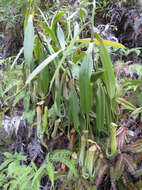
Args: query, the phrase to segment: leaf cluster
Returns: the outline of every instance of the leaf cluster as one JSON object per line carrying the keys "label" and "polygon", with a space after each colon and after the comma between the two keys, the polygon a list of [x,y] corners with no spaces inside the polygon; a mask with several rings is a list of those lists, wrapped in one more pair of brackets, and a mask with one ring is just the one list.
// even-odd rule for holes
{"label": "leaf cluster", "polygon": [[3,187],[4,190],[9,190],[7,189],[14,190],[18,189],[21,190],[29,190],[34,189],[39,190],[41,185],[40,186],[40,181],[43,176],[44,175],[48,175],[53,187],[54,187],[55,173],[55,169],[53,164],[56,162],[60,162],[67,166],[74,174],[75,175],[77,175],[77,171],[71,159],[70,160],[71,152],[67,150],[57,150],[47,155],[45,161],[42,166],[38,169],[34,163],[29,164],[31,165],[26,165],[27,160],[26,157],[18,153],[12,154],[11,154],[7,152],[4,153],[5,159],[5,160],[0,166],[0,177],[1,175],[0,185],[1,189]]}
{"label": "leaf cluster", "polygon": [[[128,110],[134,111],[137,108],[129,102],[122,98],[118,91],[112,62],[106,46],[115,46],[121,48],[126,48],[121,44],[102,39],[97,33],[93,33],[93,29],[91,38],[85,38],[83,30],[89,25],[85,21],[85,3],[80,6],[75,13],[63,11],[52,13],[51,20],[38,8],[39,14],[34,14],[32,5],[26,12],[24,27],[24,46],[20,51],[12,65],[11,70],[7,72],[2,72],[3,81],[0,86],[0,90],[2,93],[2,99],[5,103],[6,96],[10,96],[13,92],[16,97],[12,102],[13,107],[22,99],[24,100],[24,109],[23,118],[28,120],[31,127],[32,123],[37,127],[36,136],[47,151],[49,147],[48,142],[51,140],[55,141],[60,136],[60,132],[68,137],[70,145],[70,149],[79,149],[78,153],[71,154],[71,152],[67,150],[54,151],[46,156],[45,161],[38,170],[32,162],[31,166],[21,165],[18,158],[9,161],[8,156],[2,166],[2,182],[7,188],[16,189],[39,189],[42,176],[47,174],[53,187],[56,178],[64,177],[65,181],[61,187],[62,190],[67,186],[72,190],[74,185],[78,189],[93,189],[94,180],[97,188],[102,183],[105,175],[110,177],[111,181],[111,185],[114,190],[119,183],[125,186],[128,181],[128,173],[135,175],[136,165],[132,161],[131,153],[134,151],[141,151],[141,142],[128,146],[123,146],[125,138],[121,139],[117,133],[119,108],[118,104],[120,104]],[[61,162],[70,169],[65,175],[61,173],[55,175],[54,162]],[[17,66],[16,62],[20,55],[24,50],[24,61],[21,66]],[[16,67],[22,73],[21,80],[13,75],[16,71]],[[93,25],[94,19],[95,4],[94,2],[90,29]],[[9,183],[5,184],[5,177],[10,178]],[[104,144],[106,137],[108,137],[108,142]],[[22,179],[23,186],[19,187]],[[123,174],[125,168],[129,169]],[[24,157],[19,159],[26,161]],[[35,111],[36,113],[36,118],[34,121]],[[19,170],[21,176],[17,175]],[[35,105],[31,109],[31,104]],[[89,147],[88,142],[92,142]],[[30,182],[32,182],[32,186],[29,186]],[[73,135],[70,131],[74,131]],[[122,137],[125,137],[124,132]],[[99,144],[103,145],[100,148]],[[11,158],[12,155],[7,155]]]}

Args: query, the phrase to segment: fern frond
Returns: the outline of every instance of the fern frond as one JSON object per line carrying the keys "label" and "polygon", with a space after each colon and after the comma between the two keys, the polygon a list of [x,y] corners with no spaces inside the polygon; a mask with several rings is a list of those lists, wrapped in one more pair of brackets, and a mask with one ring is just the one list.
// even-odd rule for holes
{"label": "fern frond", "polygon": [[8,190],[9,186],[9,183],[8,183],[3,186],[3,190]]}
{"label": "fern frond", "polygon": [[47,173],[51,182],[51,183],[54,188],[54,167],[52,163],[52,162],[49,161],[46,166],[47,166],[46,169],[47,169]]}
{"label": "fern frond", "polygon": [[18,160],[17,161],[19,160],[20,161],[26,161],[26,157],[21,154],[17,153],[17,152],[14,154],[8,153],[10,152],[5,152],[4,155],[6,158],[6,159],[10,160],[9,159],[14,161]]}
{"label": "fern frond", "polygon": [[[12,178],[10,188],[15,189],[13,188],[18,188],[20,190],[32,190],[31,187],[30,182],[31,184],[31,179],[33,178],[35,173],[34,174],[33,168],[25,165],[20,165],[18,161],[15,161],[11,163],[8,168],[8,177]],[[36,190],[40,190],[35,188],[34,188]]]}
{"label": "fern frond", "polygon": [[34,173],[33,173],[29,175],[27,174],[25,174],[25,176],[23,180],[20,182],[20,179],[22,178],[19,178],[19,182],[21,183],[17,183],[19,184],[19,189],[22,190],[33,190],[34,189],[35,190],[39,190],[39,186],[35,186],[32,188],[31,185],[31,180],[34,176]]}
{"label": "fern frond", "polygon": [[70,159],[64,158],[60,159],[62,158],[54,158],[54,160],[52,161],[59,162],[60,162],[67,166],[74,174],[76,178],[77,176],[77,169],[76,169],[74,164],[72,160]]}
{"label": "fern frond", "polygon": [[4,173],[0,173],[0,187],[4,187],[2,186],[7,182],[7,178],[5,174]]}
{"label": "fern frond", "polygon": [[8,159],[10,160],[5,160],[0,166],[0,170],[2,170],[6,167],[8,167],[6,166],[14,160]]}
{"label": "fern frond", "polygon": [[23,98],[25,97],[25,92],[23,90],[18,94],[17,94],[13,102],[13,107]]}
{"label": "fern frond", "polygon": [[50,160],[51,160],[55,161],[56,157],[58,159],[60,159],[60,162],[62,158],[69,158],[71,156],[72,152],[68,150],[54,150],[56,151],[52,151],[54,152],[50,154]]}
{"label": "fern frond", "polygon": [[11,79],[11,80],[5,90],[4,93],[6,93],[19,84],[20,81],[17,79]]}
{"label": "fern frond", "polygon": [[50,154],[49,158],[48,156],[47,154],[46,161],[48,161],[48,159],[49,159],[53,162],[60,162],[64,164],[73,172],[76,177],[77,175],[77,169],[76,169],[74,164],[70,157],[71,157],[72,152],[68,150],[56,150],[51,154]]}
{"label": "fern frond", "polygon": [[45,164],[41,166],[36,172],[32,181],[32,187],[34,187],[34,185],[38,186],[39,188],[40,184],[40,180],[43,175],[45,172],[46,164]]}

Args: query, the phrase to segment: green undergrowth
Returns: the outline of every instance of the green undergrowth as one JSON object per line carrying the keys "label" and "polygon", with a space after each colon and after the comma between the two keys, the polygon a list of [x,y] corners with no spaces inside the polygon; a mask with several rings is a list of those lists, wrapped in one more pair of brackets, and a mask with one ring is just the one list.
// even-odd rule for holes
{"label": "green undergrowth", "polygon": [[[140,179],[136,185],[130,178],[131,175],[135,179],[139,174],[137,168],[141,160],[142,144],[140,139],[130,145],[126,143],[127,135],[125,126],[119,126],[120,114],[120,105],[132,115],[130,116],[141,114],[141,104],[134,105],[133,101],[129,101],[122,97],[129,89],[134,96],[137,89],[141,94],[141,78],[134,80],[128,80],[124,82],[115,77],[114,68],[107,49],[113,47],[124,49],[125,54],[128,51],[122,44],[105,40],[93,31],[95,14],[102,4],[105,8],[107,1],[81,1],[75,12],[66,8],[52,12],[46,14],[41,8],[36,6],[34,1],[25,1],[27,5],[24,24],[24,39],[23,46],[16,57],[0,61],[7,64],[7,69],[0,71],[0,98],[1,102],[0,121],[4,119],[4,113],[10,112],[10,116],[22,103],[22,119],[28,123],[28,130],[31,131],[36,128],[35,135],[39,141],[44,151],[44,160],[39,164],[18,153],[9,153],[5,150],[3,161],[0,166],[0,186],[4,189],[16,190],[41,189],[42,185],[42,179],[47,175],[51,184],[51,189],[54,189],[56,181],[62,182],[58,189],[83,189],[94,190],[105,184],[103,179],[107,179],[111,189],[139,189],[141,181]],[[51,146],[55,141],[60,140],[60,132],[67,140],[66,149],[52,150],[57,148]],[[90,18],[89,22],[84,19],[91,7]],[[64,170],[60,167],[58,171],[56,167],[57,163],[63,164]],[[90,38],[86,38],[85,34],[89,26]],[[22,63],[18,64],[18,60],[23,54],[24,56]],[[0,136],[0,139],[6,142],[5,138]],[[119,91],[122,87],[124,92]]]}

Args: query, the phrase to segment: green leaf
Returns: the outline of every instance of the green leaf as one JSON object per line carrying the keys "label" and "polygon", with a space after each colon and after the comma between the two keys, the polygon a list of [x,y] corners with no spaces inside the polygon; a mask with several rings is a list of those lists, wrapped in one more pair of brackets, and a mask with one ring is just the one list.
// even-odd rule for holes
{"label": "green leaf", "polygon": [[104,72],[104,81],[107,88],[108,93],[111,99],[115,96],[116,84],[114,72],[111,60],[107,50],[105,46],[104,45],[103,41],[97,33],[95,33],[95,35],[98,41],[99,41],[100,47],[100,56]]}
{"label": "green leaf", "polygon": [[[44,68],[45,69],[41,71],[38,77],[38,85],[39,91],[41,90],[43,94],[46,94],[47,90],[48,92],[49,83],[49,79],[50,75],[49,71],[49,67],[48,65]],[[41,44],[39,39],[36,39],[35,42],[34,52],[36,56],[37,64],[39,65],[46,57],[46,55],[42,44]]]}
{"label": "green leaf", "polygon": [[76,177],[77,175],[77,169],[76,169],[74,164],[72,160],[69,158],[59,158],[61,157],[57,158],[59,157],[54,157],[53,161],[58,162],[60,162],[67,166],[74,174]]}
{"label": "green leaf", "polygon": [[124,185],[120,180],[118,182],[118,186],[120,190],[127,190],[124,186]]}
{"label": "green leaf", "polygon": [[131,114],[131,116],[135,116],[139,114],[140,113],[142,113],[142,107],[138,107],[140,108],[136,108]]}
{"label": "green leaf", "polygon": [[28,64],[29,68],[33,57],[34,39],[34,33],[33,20],[33,16],[31,15],[29,15],[28,21],[26,27],[24,35],[24,55],[26,62]]}
{"label": "green leaf", "polygon": [[6,93],[12,89],[14,87],[20,85],[21,81],[20,81],[16,79],[11,79],[7,85],[7,86],[3,93],[5,94]]}
{"label": "green leaf", "polygon": [[2,188],[5,183],[7,183],[7,179],[8,180],[6,175],[4,173],[0,173],[0,186],[2,190],[4,188]]}
{"label": "green leaf", "polygon": [[63,51],[63,49],[62,49],[57,52],[51,55],[40,64],[29,76],[26,82],[26,84],[29,84],[32,79],[38,74],[52,61],[57,57],[59,53]]}
{"label": "green leaf", "polygon": [[28,21],[28,19],[30,14],[30,10],[31,9],[27,8],[25,16],[24,25],[24,31],[25,31]]}
{"label": "green leaf", "polygon": [[105,96],[105,122],[108,127],[112,121],[112,117],[111,108],[112,107],[111,104],[110,98],[107,96]]}
{"label": "green leaf", "polygon": [[24,102],[24,108],[25,112],[28,112],[30,110],[30,106],[31,94],[30,90],[29,90],[25,93]]}
{"label": "green leaf", "polygon": [[44,134],[44,133],[48,135],[46,136],[49,136],[48,127],[48,107],[46,106],[45,105],[44,110],[43,120],[42,129],[42,134]]}
{"label": "green leaf", "polygon": [[14,160],[9,159],[9,160],[4,161],[0,166],[0,170],[2,170],[6,167],[8,167],[6,166]]}
{"label": "green leaf", "polygon": [[[71,51],[74,47],[75,42],[76,38],[76,35],[71,41],[70,43],[65,50],[63,54],[62,58],[58,63],[58,67],[57,65],[56,70],[51,80],[49,90],[50,92],[52,87],[57,74],[58,74],[58,73],[60,69],[64,63],[66,58],[70,53]],[[80,32],[84,29],[86,25],[82,25],[84,26],[80,29]]]}
{"label": "green leaf", "polygon": [[87,16],[88,12],[87,14],[87,9],[83,8],[80,8],[79,11],[79,15],[81,18],[82,19]]}
{"label": "green leaf", "polygon": [[51,182],[52,186],[54,186],[54,167],[52,163],[53,162],[48,161],[47,166],[46,164],[47,173]]}
{"label": "green leaf", "polygon": [[90,43],[89,46],[87,53],[84,58],[82,63],[81,66],[79,74],[79,82],[80,96],[80,100],[81,112],[84,114],[89,114],[90,110],[91,110],[92,100],[92,90],[90,78],[91,78],[92,70],[93,66],[92,55],[93,43]]}
{"label": "green leaf", "polygon": [[54,42],[57,44],[58,44],[58,41],[56,37],[55,32],[49,27],[44,24],[46,23],[40,22],[40,24],[41,24],[43,28],[53,41]]}
{"label": "green leaf", "polygon": [[70,106],[70,110],[72,121],[73,121],[75,130],[80,134],[81,132],[79,129],[79,104],[77,95],[75,90],[74,87],[73,83],[71,83],[71,89],[69,101]]}
{"label": "green leaf", "polygon": [[123,98],[118,97],[117,100],[118,104],[119,103],[125,108],[129,110],[134,111],[136,110],[136,107],[129,102]]}
{"label": "green leaf", "polygon": [[22,118],[23,120],[26,119],[28,120],[29,124],[32,124],[34,119],[35,113],[35,109],[31,110],[23,112]]}
{"label": "green leaf", "polygon": [[105,113],[105,96],[103,88],[101,84],[99,84],[98,87],[96,97],[96,126],[99,132],[100,132],[102,131],[104,127]]}
{"label": "green leaf", "polygon": [[17,94],[14,100],[12,105],[13,105],[14,108],[15,106],[19,101],[25,97],[25,91],[21,91],[18,95]]}
{"label": "green leaf", "polygon": [[15,65],[17,61],[23,52],[24,48],[25,47],[22,47],[14,60],[11,66],[11,68],[12,70]]}
{"label": "green leaf", "polygon": [[[65,149],[61,150],[56,150],[52,152],[54,153],[50,154],[50,160],[54,161],[56,158],[59,159],[63,158],[67,159],[65,158],[70,158],[70,157],[72,153],[71,151]],[[48,161],[48,157],[46,157],[47,162]]]}
{"label": "green leaf", "polygon": [[65,36],[64,38],[64,33],[59,23],[58,22],[57,31],[57,37],[60,45],[62,49],[64,49],[66,45]]}
{"label": "green leaf", "polygon": [[12,154],[8,152],[5,152],[4,155],[7,159],[11,159],[15,161],[16,160],[21,160],[26,161],[26,157],[21,154],[16,152],[15,154]]}
{"label": "green leaf", "polygon": [[100,77],[101,79],[102,74],[103,76],[104,71],[100,71],[96,72],[92,72],[91,78],[91,82],[95,83],[93,82],[96,82]]}
{"label": "green leaf", "polygon": [[42,176],[45,172],[45,168],[47,167],[47,164],[45,164],[41,166],[36,172],[32,181],[31,187],[32,186],[33,187],[34,185],[38,186],[36,185],[40,186],[37,184],[40,184],[40,180]]}
{"label": "green leaf", "polygon": [[63,13],[64,14],[66,13],[64,12],[60,12],[56,14],[53,19],[51,24],[51,28],[54,33],[56,31],[57,21],[58,19],[58,21],[62,20]]}
{"label": "green leaf", "polygon": [[55,106],[57,113],[57,114],[62,115],[61,112],[62,97],[62,94],[63,84],[65,81],[65,72],[62,76],[61,80],[60,82],[59,75],[56,76],[55,83],[56,88],[55,93]]}

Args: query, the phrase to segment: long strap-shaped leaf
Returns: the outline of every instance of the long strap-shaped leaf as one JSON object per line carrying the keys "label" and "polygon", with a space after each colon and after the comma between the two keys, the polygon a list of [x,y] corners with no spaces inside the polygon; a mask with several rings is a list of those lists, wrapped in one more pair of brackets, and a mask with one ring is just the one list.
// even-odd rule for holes
{"label": "long strap-shaped leaf", "polygon": [[[127,48],[125,46],[120,43],[112,41],[107,40],[103,40],[104,45],[113,47],[122,48]],[[86,38],[84,39],[77,39],[76,42],[82,43],[89,44],[91,40],[91,38]],[[93,42],[97,45],[99,45],[99,40],[98,39],[94,39]]]}
{"label": "long strap-shaped leaf", "polygon": [[71,116],[72,122],[73,120],[75,130],[80,134],[81,130],[80,132],[79,125],[79,112],[78,99],[77,94],[75,90],[73,81],[71,81],[70,86],[70,97],[69,101],[70,99],[69,103]]}
{"label": "long strap-shaped leaf", "polygon": [[24,39],[24,55],[26,62],[30,68],[30,64],[32,60],[33,55],[34,41],[34,31],[33,22],[33,18],[32,14],[30,15],[29,16],[25,30]]}
{"label": "long strap-shaped leaf", "polygon": [[26,82],[26,84],[30,83],[31,80],[38,74],[52,61],[57,57],[59,53],[63,51],[63,49],[62,49],[57,52],[51,55],[40,64],[29,76]]}
{"label": "long strap-shaped leaf", "polygon": [[95,34],[95,35],[100,44],[100,56],[102,64],[104,71],[104,82],[107,88],[108,93],[110,98],[112,99],[114,97],[116,88],[116,84],[114,72],[111,60],[107,50],[103,42],[103,41],[100,36],[96,33]]}
{"label": "long strap-shaped leaf", "polygon": [[80,100],[81,112],[84,114],[89,114],[91,108],[92,102],[92,91],[90,77],[91,79],[92,68],[93,64],[92,59],[92,53],[93,43],[90,43],[89,46],[88,50],[84,58],[80,69],[79,76],[79,82],[80,96]]}
{"label": "long strap-shaped leaf", "polygon": [[103,130],[105,117],[105,96],[103,88],[101,84],[99,84],[98,87],[96,94],[96,126],[99,132],[101,132]]}

